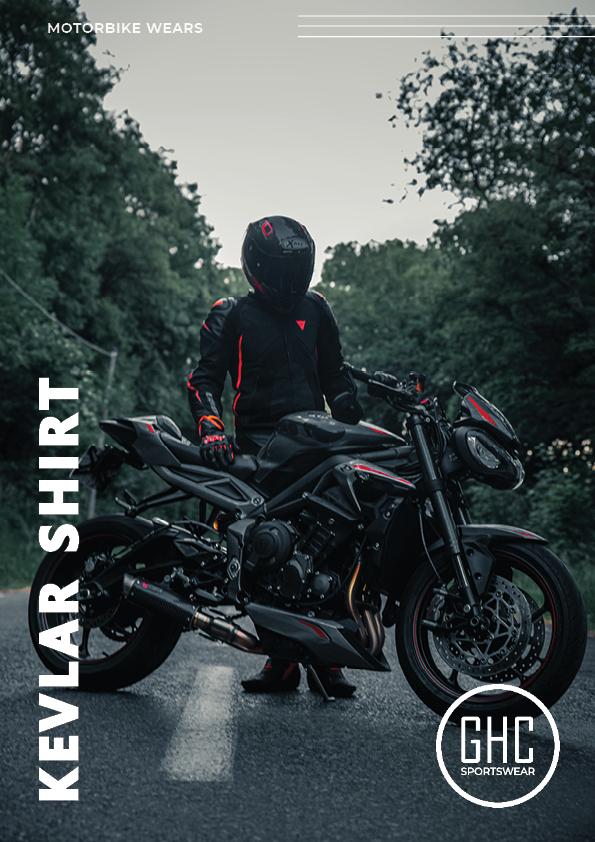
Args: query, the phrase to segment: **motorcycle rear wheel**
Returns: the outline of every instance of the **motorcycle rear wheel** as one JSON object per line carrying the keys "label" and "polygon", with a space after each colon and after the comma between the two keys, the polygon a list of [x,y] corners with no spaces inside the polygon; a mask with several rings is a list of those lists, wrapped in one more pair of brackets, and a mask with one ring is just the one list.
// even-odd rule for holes
{"label": "motorcycle rear wheel", "polygon": [[[490,684],[507,684],[526,690],[541,700],[549,709],[569,687],[580,667],[586,647],[587,627],[585,606],[576,583],[560,559],[544,546],[523,544],[499,545],[491,548],[495,558],[492,573],[492,584],[481,604],[489,611],[491,601],[505,607],[496,608],[492,627],[509,625],[510,635],[501,647],[503,654],[517,648],[513,663],[502,654],[502,668],[489,664],[489,644],[475,646],[464,631],[446,633],[427,624],[441,617],[436,573],[427,562],[416,571],[403,593],[396,631],[397,653],[406,679],[419,698],[441,716],[464,692]],[[530,700],[515,692],[494,691],[473,696],[460,705],[450,718],[458,722],[462,716],[537,716],[541,712]],[[448,590],[455,584],[450,564],[443,559],[435,565]]]}
{"label": "motorcycle rear wheel", "polygon": [[80,541],[78,549],[73,552],[56,551],[45,556],[38,570],[31,588],[29,603],[29,627],[34,647],[45,666],[55,674],[68,673],[69,660],[65,654],[39,644],[39,633],[78,617],[81,626],[78,635],[72,637],[72,641],[80,646],[79,669],[79,689],[94,691],[112,691],[139,681],[159,667],[175,647],[181,633],[181,626],[122,600],[119,583],[110,590],[110,595],[87,604],[79,603],[79,614],[39,613],[39,594],[44,585],[53,584],[63,587],[83,576],[86,563],[108,563],[113,554],[143,537],[152,527],[151,522],[141,519],[132,519],[116,514],[86,521],[78,527]]}

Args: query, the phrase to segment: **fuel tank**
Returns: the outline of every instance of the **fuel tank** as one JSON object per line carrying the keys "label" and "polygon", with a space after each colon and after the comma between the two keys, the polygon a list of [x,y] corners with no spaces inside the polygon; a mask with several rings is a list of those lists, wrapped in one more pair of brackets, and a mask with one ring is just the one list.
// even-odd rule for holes
{"label": "fuel tank", "polygon": [[400,437],[379,427],[362,422],[355,425],[348,425],[334,419],[327,412],[310,411],[290,414],[282,419],[257,456],[258,469],[250,481],[270,495],[284,488],[298,476],[303,475],[332,455],[362,453],[404,446],[406,442]]}

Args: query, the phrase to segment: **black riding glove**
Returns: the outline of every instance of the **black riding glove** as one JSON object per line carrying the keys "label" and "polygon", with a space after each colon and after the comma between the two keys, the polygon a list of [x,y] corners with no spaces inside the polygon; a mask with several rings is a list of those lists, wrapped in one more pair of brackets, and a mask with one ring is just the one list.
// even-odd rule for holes
{"label": "black riding glove", "polygon": [[234,459],[233,444],[233,440],[224,434],[206,436],[202,439],[200,447],[201,455],[206,464],[214,468],[226,469],[231,465]]}
{"label": "black riding glove", "polygon": [[[373,375],[374,381],[378,382],[391,387],[397,387],[400,383],[399,379],[393,375],[380,371],[375,371]],[[386,393],[373,382],[368,382],[368,393],[372,396],[377,397],[381,397]]]}

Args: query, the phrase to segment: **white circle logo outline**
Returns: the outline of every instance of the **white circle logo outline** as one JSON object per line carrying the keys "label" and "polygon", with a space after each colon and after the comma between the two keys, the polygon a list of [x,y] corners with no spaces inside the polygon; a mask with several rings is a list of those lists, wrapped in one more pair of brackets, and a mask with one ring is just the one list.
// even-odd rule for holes
{"label": "white circle logo outline", "polygon": [[[546,706],[535,696],[522,688],[504,684],[483,685],[466,692],[451,705],[442,718],[436,739],[436,751],[438,763],[445,780],[456,792],[467,800],[478,805],[497,809],[514,806],[529,800],[536,795],[547,785],[554,773],[558,762],[560,751],[560,740],[557,727],[552,715]],[[487,690],[502,690],[517,693],[526,697],[539,707],[546,717],[550,725],[554,740],[554,754],[550,768],[544,779],[534,790],[515,800],[504,802],[496,802],[486,801],[472,796],[455,783],[447,769],[443,759],[441,746],[443,733],[450,716],[458,706],[471,697]]]}

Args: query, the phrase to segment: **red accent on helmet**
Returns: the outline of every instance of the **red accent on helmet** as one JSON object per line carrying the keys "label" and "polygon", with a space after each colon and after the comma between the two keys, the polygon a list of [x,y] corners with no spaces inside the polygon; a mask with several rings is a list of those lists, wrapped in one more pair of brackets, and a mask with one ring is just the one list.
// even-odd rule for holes
{"label": "red accent on helmet", "polygon": [[280,216],[273,216],[269,218],[264,217],[248,225],[242,245],[241,260],[244,274],[257,295],[272,308],[283,313],[288,313],[295,309],[307,292],[313,274],[315,254],[315,245],[305,226],[288,217]]}

